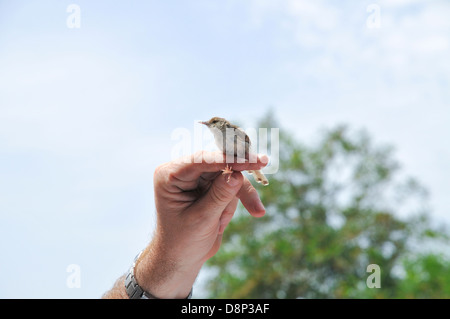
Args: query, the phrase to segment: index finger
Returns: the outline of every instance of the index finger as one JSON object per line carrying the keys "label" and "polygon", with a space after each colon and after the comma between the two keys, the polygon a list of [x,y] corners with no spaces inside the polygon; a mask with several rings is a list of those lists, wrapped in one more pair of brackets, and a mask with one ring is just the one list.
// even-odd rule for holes
{"label": "index finger", "polygon": [[190,181],[198,179],[203,173],[220,171],[224,169],[225,165],[230,165],[233,171],[253,170],[257,170],[267,165],[268,161],[267,155],[257,156],[256,161],[240,163],[235,157],[234,162],[230,162],[228,157],[220,151],[212,152],[204,151],[200,151],[191,155],[183,157],[177,160],[176,160],[178,168],[173,173],[178,180],[185,181]]}

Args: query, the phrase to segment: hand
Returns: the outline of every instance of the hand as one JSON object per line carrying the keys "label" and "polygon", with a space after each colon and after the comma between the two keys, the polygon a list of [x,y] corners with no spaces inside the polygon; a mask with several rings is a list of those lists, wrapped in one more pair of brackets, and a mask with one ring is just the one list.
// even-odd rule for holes
{"label": "hand", "polygon": [[221,153],[202,151],[189,157],[163,164],[156,169],[154,176],[155,202],[157,214],[157,224],[155,234],[151,243],[141,256],[140,260],[136,267],[136,277],[139,284],[148,291],[158,297],[165,298],[183,298],[188,294],[200,268],[206,260],[216,254],[220,246],[223,232],[233,216],[239,200],[253,217],[260,217],[265,214],[265,210],[257,192],[250,182],[239,171],[260,169],[267,164],[268,160],[265,156],[258,158],[257,163],[229,163],[234,171],[229,181],[220,173],[225,165],[226,156]]}

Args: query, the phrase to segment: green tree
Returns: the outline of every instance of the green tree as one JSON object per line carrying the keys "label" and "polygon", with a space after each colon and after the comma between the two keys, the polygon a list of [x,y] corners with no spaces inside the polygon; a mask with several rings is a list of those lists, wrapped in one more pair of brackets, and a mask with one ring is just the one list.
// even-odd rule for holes
{"label": "green tree", "polygon": [[[280,129],[280,164],[278,173],[269,176],[270,183],[268,187],[258,187],[266,210],[266,216],[260,219],[251,218],[240,208],[225,232],[222,246],[218,254],[207,262],[207,266],[216,275],[209,281],[208,290],[211,298],[354,298],[450,297],[450,279],[440,285],[436,272],[449,269],[449,262],[431,257],[422,258],[417,266],[417,260],[411,259],[420,242],[446,242],[447,236],[444,229],[432,229],[427,213],[427,191],[413,179],[405,177],[392,155],[392,148],[375,146],[366,131],[352,132],[346,125],[322,132],[320,140],[312,146],[301,144],[288,132]],[[368,264],[378,264],[381,270],[381,288],[368,289],[366,279],[371,274],[366,272]],[[273,114],[269,114],[259,122],[259,127],[280,127],[274,120]],[[421,285],[418,278],[431,278],[430,285]]]}
{"label": "green tree", "polygon": [[431,254],[421,254],[405,259],[404,264],[405,277],[400,282],[395,293],[395,297],[400,298],[450,298],[450,262],[446,257],[441,254]]}

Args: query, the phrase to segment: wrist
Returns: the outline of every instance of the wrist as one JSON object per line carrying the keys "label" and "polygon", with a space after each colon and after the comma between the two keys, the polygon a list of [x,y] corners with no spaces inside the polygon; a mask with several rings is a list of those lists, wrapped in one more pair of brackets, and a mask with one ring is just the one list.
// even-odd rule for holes
{"label": "wrist", "polygon": [[171,258],[164,251],[160,251],[151,243],[142,253],[136,262],[134,270],[134,275],[137,282],[142,289],[158,299],[186,299],[191,293],[193,284],[199,272],[202,265],[188,265],[180,261]]}

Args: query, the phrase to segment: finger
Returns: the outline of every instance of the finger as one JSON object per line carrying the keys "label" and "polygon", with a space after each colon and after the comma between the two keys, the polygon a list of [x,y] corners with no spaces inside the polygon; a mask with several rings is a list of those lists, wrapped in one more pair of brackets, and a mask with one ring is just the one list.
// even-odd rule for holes
{"label": "finger", "polygon": [[222,234],[234,215],[235,212],[237,207],[238,201],[239,201],[237,197],[235,197],[227,206],[223,212],[220,218],[219,234]]}
{"label": "finger", "polygon": [[265,212],[265,208],[261,200],[257,191],[246,177],[244,177],[243,183],[241,188],[237,194],[237,196],[250,214],[255,217],[260,217],[264,216]]}
{"label": "finger", "polygon": [[178,178],[177,172],[182,169],[186,165],[178,160],[162,164],[155,169],[154,178],[154,184],[156,188],[163,188],[171,193],[176,193],[185,192],[197,189],[199,187],[203,189],[207,188],[212,182],[221,172],[220,171],[210,172],[206,172],[200,175],[199,178],[191,180],[183,180]]}
{"label": "finger", "polygon": [[216,178],[206,193],[195,203],[189,207],[190,214],[197,215],[195,218],[201,218],[208,219],[213,218],[219,220],[223,212],[227,207],[235,198],[242,185],[243,177],[240,172],[234,172],[229,176],[231,180],[227,180],[228,176],[226,177],[221,175]]}
{"label": "finger", "polygon": [[221,172],[207,172],[200,175],[200,178],[206,181],[211,181],[215,179]]}
{"label": "finger", "polygon": [[183,164],[174,161],[165,163],[159,166],[155,169],[153,180],[154,180],[154,186],[155,192],[161,189],[165,190],[169,193],[178,193],[196,189],[198,185],[199,180],[185,181],[177,178],[176,172],[181,168]]}
{"label": "finger", "polygon": [[268,159],[266,155],[258,156],[256,162],[252,162],[238,163],[236,158],[234,158],[234,162],[227,162],[227,156],[220,152],[213,152],[201,151],[194,154],[177,160],[176,170],[173,173],[178,180],[183,181],[190,181],[198,179],[203,174],[209,172],[217,172],[224,169],[224,164],[228,163],[228,165],[232,167],[233,171],[254,170],[260,169],[268,164]]}

